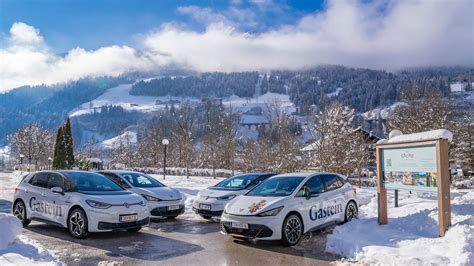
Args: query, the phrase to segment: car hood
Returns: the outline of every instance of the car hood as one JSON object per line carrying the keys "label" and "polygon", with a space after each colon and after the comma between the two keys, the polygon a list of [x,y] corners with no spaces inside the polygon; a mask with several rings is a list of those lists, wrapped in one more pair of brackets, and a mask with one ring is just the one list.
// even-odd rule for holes
{"label": "car hood", "polygon": [[167,187],[153,187],[149,188],[136,188],[134,192],[138,194],[143,194],[153,196],[158,198],[162,200],[180,200],[181,198],[181,193],[177,190],[173,188]]}
{"label": "car hood", "polygon": [[251,216],[282,206],[283,206],[283,201],[288,197],[269,197],[247,196],[243,196],[236,198],[229,202],[226,206],[226,212],[230,214],[238,215]]}
{"label": "car hood", "polygon": [[249,190],[220,190],[207,188],[202,190],[198,193],[198,196],[205,197],[209,197],[214,198],[221,197],[229,195],[240,195],[244,194]]}
{"label": "car hood", "polygon": [[87,200],[93,200],[97,201],[114,205],[123,205],[124,203],[131,204],[135,204],[143,201],[142,197],[136,194],[132,193],[115,193],[117,194],[111,193],[102,194],[96,193],[81,193],[84,194],[84,199]]}

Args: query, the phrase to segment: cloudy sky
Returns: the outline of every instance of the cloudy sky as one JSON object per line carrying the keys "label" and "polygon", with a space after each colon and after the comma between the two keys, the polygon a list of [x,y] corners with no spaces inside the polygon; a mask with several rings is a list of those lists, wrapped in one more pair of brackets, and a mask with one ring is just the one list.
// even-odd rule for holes
{"label": "cloudy sky", "polygon": [[0,92],[24,85],[51,84],[92,76],[117,75],[131,71],[147,71],[174,65],[197,71],[233,71],[287,69],[299,69],[324,64],[333,64],[391,70],[407,67],[438,65],[474,66],[474,1],[470,0],[345,0],[323,1],[310,0],[290,1],[265,0],[197,1],[162,1],[130,0],[120,1],[104,0],[100,1],[60,0],[40,1],[0,0]]}

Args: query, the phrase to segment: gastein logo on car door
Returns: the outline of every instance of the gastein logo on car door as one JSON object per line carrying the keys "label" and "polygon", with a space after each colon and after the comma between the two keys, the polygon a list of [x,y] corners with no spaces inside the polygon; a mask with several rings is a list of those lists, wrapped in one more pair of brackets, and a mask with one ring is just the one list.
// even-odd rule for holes
{"label": "gastein logo on car door", "polygon": [[309,211],[309,213],[310,219],[314,221],[320,219],[334,215],[342,212],[342,204],[338,204],[334,205],[330,205],[322,208],[315,207],[317,206],[312,206]]}

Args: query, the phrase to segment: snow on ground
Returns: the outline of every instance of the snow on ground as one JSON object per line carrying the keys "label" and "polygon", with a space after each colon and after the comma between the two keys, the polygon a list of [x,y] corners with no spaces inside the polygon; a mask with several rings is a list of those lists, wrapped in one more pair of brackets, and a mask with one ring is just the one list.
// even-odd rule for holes
{"label": "snow on ground", "polygon": [[[371,200],[365,205],[360,207],[359,218],[343,225],[336,227],[327,239],[326,251],[344,256],[350,261],[356,261],[369,264],[396,265],[421,265],[425,264],[440,265],[474,265],[474,217],[474,191],[452,191],[452,225],[443,238],[438,238],[438,224],[437,199],[435,194],[399,192],[399,208],[394,208],[393,193],[389,191],[388,225],[378,225],[377,218],[377,201],[375,189],[359,189],[358,194],[363,195],[364,201]],[[370,194],[375,195],[370,200]]]}
{"label": "snow on ground", "polygon": [[15,188],[19,182],[22,175],[20,172],[14,172],[12,173],[0,173],[0,236],[2,240],[0,242],[0,265],[29,265],[33,264],[38,265],[56,265],[61,264],[50,251],[46,250],[38,243],[21,234],[22,230],[22,226],[18,219],[8,213],[11,209],[11,202]]}

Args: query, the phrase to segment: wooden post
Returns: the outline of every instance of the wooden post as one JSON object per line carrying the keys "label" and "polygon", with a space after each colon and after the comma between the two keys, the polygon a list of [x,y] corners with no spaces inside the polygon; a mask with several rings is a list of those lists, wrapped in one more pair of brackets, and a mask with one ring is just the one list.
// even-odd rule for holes
{"label": "wooden post", "polygon": [[439,236],[444,236],[448,228],[451,224],[451,214],[450,191],[449,164],[448,153],[448,141],[445,139],[438,140],[436,145],[437,159],[437,188],[438,196],[439,232]]}
{"label": "wooden post", "polygon": [[398,202],[398,191],[396,188],[395,192],[394,197],[395,195],[394,202],[395,200],[394,204],[395,202],[395,207],[399,207]]}
{"label": "wooden post", "polygon": [[376,147],[376,151],[377,173],[377,183],[378,211],[378,220],[379,224],[387,224],[388,220],[387,213],[387,192],[385,188],[383,183],[384,179],[384,175],[382,167],[382,158],[381,151],[380,147]]}

